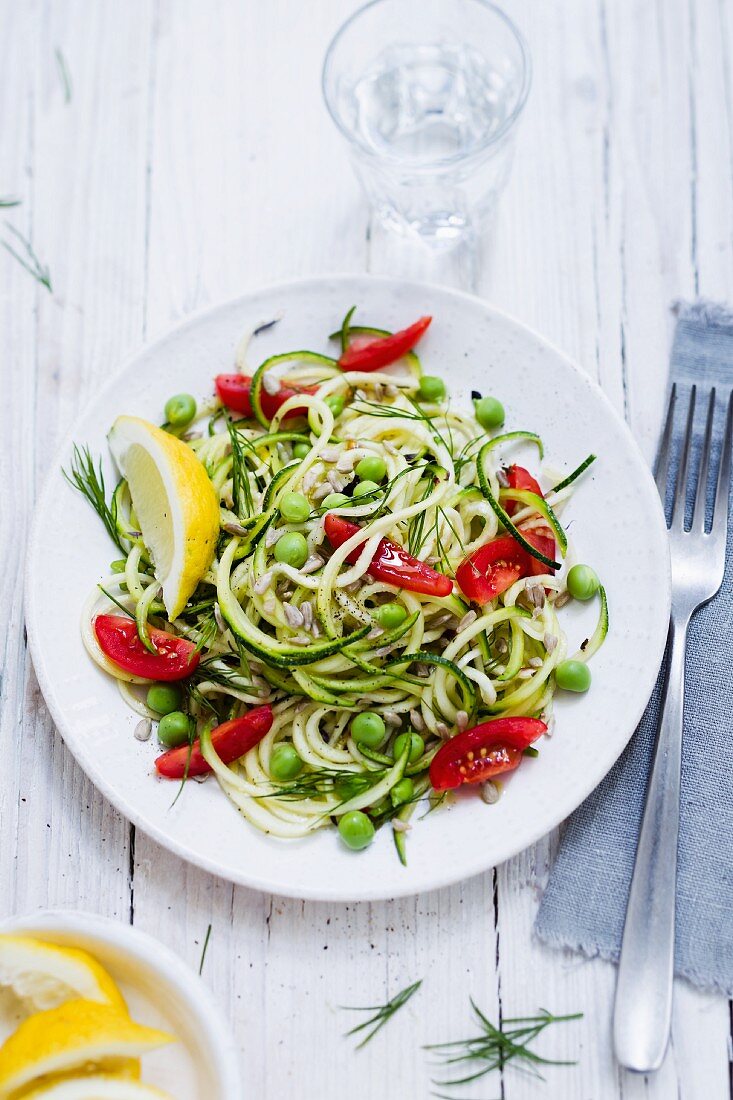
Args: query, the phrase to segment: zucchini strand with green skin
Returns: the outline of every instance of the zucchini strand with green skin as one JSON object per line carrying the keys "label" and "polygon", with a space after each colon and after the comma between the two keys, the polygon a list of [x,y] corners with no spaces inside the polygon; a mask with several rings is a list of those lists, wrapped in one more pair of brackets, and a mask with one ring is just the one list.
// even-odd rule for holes
{"label": "zucchini strand with green skin", "polygon": [[559,569],[562,564],[545,555],[532,545],[513,523],[508,514],[493,493],[485,473],[484,466],[485,457],[488,453],[485,444],[479,454],[477,465],[477,472],[481,490],[499,520],[507,530],[510,535],[533,557],[552,569]]}

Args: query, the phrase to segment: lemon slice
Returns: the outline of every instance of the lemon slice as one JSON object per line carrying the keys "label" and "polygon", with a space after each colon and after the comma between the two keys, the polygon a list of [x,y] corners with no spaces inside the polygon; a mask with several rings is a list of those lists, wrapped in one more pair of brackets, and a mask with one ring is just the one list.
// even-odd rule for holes
{"label": "lemon slice", "polygon": [[16,995],[36,1011],[53,1008],[73,998],[83,998],[112,1005],[123,1011],[127,1008],[123,998],[112,978],[92,956],[79,949],[54,945],[28,937],[8,935],[0,935],[0,986],[10,986]]}
{"label": "lemon slice", "polygon": [[172,1100],[170,1094],[140,1082],[125,1080],[104,1074],[95,1074],[87,1076],[65,1076],[51,1081],[23,1094],[22,1100]]}
{"label": "lemon slice", "polygon": [[75,999],[49,1010],[36,1013],[24,1020],[0,1048],[0,1100],[9,1100],[15,1093],[47,1076],[83,1070],[86,1065],[101,1063],[109,1059],[132,1059],[173,1041],[173,1037],[164,1032],[137,1024],[121,1009],[89,1000]]}
{"label": "lemon slice", "polygon": [[219,530],[219,505],[214,489],[203,465],[189,447],[179,439],[142,419],[129,416],[119,416],[109,434],[109,445],[117,466],[128,482],[132,501],[144,542],[153,559],[156,577],[163,587],[163,600],[169,617],[172,621],[179,615],[212,561]]}

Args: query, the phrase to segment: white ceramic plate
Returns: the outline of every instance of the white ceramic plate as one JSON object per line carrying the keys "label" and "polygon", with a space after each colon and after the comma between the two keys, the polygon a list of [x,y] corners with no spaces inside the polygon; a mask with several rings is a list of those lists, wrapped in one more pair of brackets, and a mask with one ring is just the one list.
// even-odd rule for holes
{"label": "white ceramic plate", "polygon": [[[472,388],[499,396],[507,409],[507,428],[529,428],[543,435],[547,461],[568,472],[591,451],[599,456],[565,514],[578,558],[594,565],[607,587],[612,624],[608,640],[592,663],[593,685],[587,696],[558,698],[556,734],[507,781],[501,801],[489,808],[478,797],[462,798],[450,810],[413,818],[407,869],[397,862],[389,828],[364,853],[350,853],[330,828],[302,841],[283,841],[261,835],[242,819],[214,782],[189,785],[173,807],[171,784],[153,778],[154,743],[139,744],[132,735],[138,718],[125,707],[114,684],[87,658],[79,634],[79,612],[90,591],[117,554],[88,503],[64,482],[60,469],[69,463],[71,438],[63,447],[40,500],[30,548],[27,585],[28,634],[38,679],[56,723],[77,760],[104,795],[134,823],[177,854],[231,880],[276,893],[313,899],[350,900],[383,898],[435,888],[483,871],[528,846],[567,817],[603,778],[630,738],[651,692],[664,647],[670,600],[667,538],[653,480],[629,432],[596,385],[558,351],[528,329],[472,297],[440,288],[365,277],[330,277],[267,288],[192,319],[132,359],[74,423],[73,439],[104,455],[110,483],[115,483],[104,434],[122,411],[159,421],[168,395],[183,391],[208,396],[213,374],[232,369],[234,348],[244,330],[281,314],[281,323],[257,338],[249,354],[255,364],[271,353],[302,347],[327,350],[326,336],[355,302],[362,322],[398,329],[425,312],[435,319],[419,350],[427,371],[445,377],[456,403],[468,407]],[[593,628],[597,607],[571,605],[564,616],[571,652]]]}
{"label": "white ceramic plate", "polygon": [[[179,1042],[142,1056],[142,1081],[167,1091],[178,1100],[232,1100],[243,1095],[237,1050],[230,1026],[202,981],[178,956],[154,938],[126,924],[99,916],[71,910],[38,911],[23,917],[14,917],[0,924],[0,933],[31,936],[55,945],[77,947],[89,952],[107,969],[122,991],[133,1019],[142,1024],[159,1028],[176,1036]],[[20,1002],[10,994],[4,994],[0,1000],[0,1043],[16,1028],[25,1014],[19,1010]]]}

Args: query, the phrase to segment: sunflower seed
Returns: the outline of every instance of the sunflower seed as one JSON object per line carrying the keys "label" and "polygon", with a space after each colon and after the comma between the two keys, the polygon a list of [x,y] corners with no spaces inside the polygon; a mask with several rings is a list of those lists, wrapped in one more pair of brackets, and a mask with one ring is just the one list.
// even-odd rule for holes
{"label": "sunflower seed", "polygon": [[139,741],[146,741],[151,737],[152,729],[152,721],[148,718],[143,718],[136,724],[134,731],[134,737]]}
{"label": "sunflower seed", "polygon": [[339,458],[335,468],[342,473],[352,472],[356,457],[353,453],[343,453]]}
{"label": "sunflower seed", "polygon": [[313,638],[306,635],[293,635],[289,640],[290,644],[293,644],[299,646],[307,646],[312,644]]}
{"label": "sunflower seed", "polygon": [[547,632],[544,636],[543,643],[548,654],[551,654],[557,648],[558,641],[557,637]]}
{"label": "sunflower seed", "polygon": [[430,624],[431,628],[436,628],[444,625],[449,622],[452,617],[453,617],[451,612],[446,612],[448,613],[443,613],[437,616]]}
{"label": "sunflower seed", "polygon": [[262,387],[268,395],[273,395],[278,393],[280,389],[280,383],[278,379],[271,374],[265,372],[262,379]]}
{"label": "sunflower seed", "polygon": [[474,610],[470,610],[460,620],[456,628],[456,633],[460,632],[473,623],[477,618],[477,614]]}
{"label": "sunflower seed", "polygon": [[311,602],[306,600],[300,606],[300,610],[304,626],[306,630],[311,630],[313,623],[313,608]]}
{"label": "sunflower seed", "polygon": [[181,437],[186,442],[197,440],[203,438],[203,432],[195,430],[184,433]]}
{"label": "sunflower seed", "polygon": [[300,573],[307,575],[315,572],[323,566],[324,562],[322,558],[317,555],[311,555],[300,569]]}
{"label": "sunflower seed", "polygon": [[311,632],[314,638],[319,638],[321,634],[321,631],[318,623],[315,620],[312,625]]}
{"label": "sunflower seed", "polygon": [[534,674],[533,669],[527,668],[522,668],[516,675],[518,679],[526,680],[531,678]]}
{"label": "sunflower seed", "polygon": [[431,671],[431,665],[421,662],[417,662],[415,666],[415,672],[418,677],[426,677],[430,675]]}
{"label": "sunflower seed", "polygon": [[498,654],[505,654],[508,650],[508,644],[505,638],[500,638],[496,643],[495,647]]}
{"label": "sunflower seed", "polygon": [[449,727],[443,722],[438,722],[436,725],[436,732],[440,738],[444,740],[448,740],[451,735]]}
{"label": "sunflower seed", "polygon": [[317,503],[321,501],[333,491],[332,484],[325,482],[319,485],[318,485],[312,490],[311,495],[312,500]]}
{"label": "sunflower seed", "polygon": [[303,490],[306,494],[315,485],[319,478],[319,472],[314,468],[312,467],[307,470],[303,478],[302,484]]}
{"label": "sunflower seed", "polygon": [[267,531],[265,537],[265,545],[268,549],[277,542],[281,536],[280,529],[271,527]]}
{"label": "sunflower seed", "polygon": [[503,489],[509,487],[509,480],[503,468],[499,468],[496,473],[497,480],[499,484]]}
{"label": "sunflower seed", "polygon": [[373,389],[374,391],[373,396],[375,401],[380,403],[383,398],[384,394],[384,386],[380,383],[375,383]]}
{"label": "sunflower seed", "polygon": [[555,717],[549,716],[546,721],[547,728],[545,736],[552,737],[555,731]]}
{"label": "sunflower seed", "polygon": [[372,575],[368,573],[365,573],[363,578],[365,583],[370,585],[374,583],[374,579]]}
{"label": "sunflower seed", "polygon": [[374,627],[366,636],[366,641],[375,640],[383,635],[384,632],[382,628],[378,627]]}
{"label": "sunflower seed", "polygon": [[266,614],[271,616],[275,613],[276,609],[276,603],[275,599],[271,595],[263,602],[263,608]]}
{"label": "sunflower seed", "polygon": [[367,394],[361,389],[359,388],[354,391],[354,397],[356,400],[363,401],[367,400]]}
{"label": "sunflower seed", "polygon": [[459,732],[463,732],[468,726],[468,712],[461,710],[456,713],[456,726]]}
{"label": "sunflower seed", "polygon": [[406,833],[410,831],[412,827],[409,823],[401,820],[396,817],[392,819],[392,827],[395,832]]}
{"label": "sunflower seed", "polygon": [[398,387],[390,383],[391,384],[385,384],[384,389],[385,395],[389,397],[395,397],[399,395],[399,391]]}
{"label": "sunflower seed", "polygon": [[336,463],[339,457],[339,451],[332,448],[327,448],[322,451],[320,457],[323,462],[328,463]]}
{"label": "sunflower seed", "polygon": [[418,732],[425,730],[425,724],[421,714],[416,710],[414,709],[409,712],[410,721],[413,727]]}
{"label": "sunflower seed", "polygon": [[202,783],[206,782],[209,778],[209,774],[205,774],[203,775],[197,775],[192,777],[196,783]]}
{"label": "sunflower seed", "polygon": [[289,604],[283,604],[283,611],[289,626],[296,628],[300,627],[304,625],[304,615],[299,609]]}
{"label": "sunflower seed", "polygon": [[480,785],[480,796],[485,803],[490,805],[496,803],[499,799],[500,795],[500,791],[496,784],[490,780],[487,780]]}
{"label": "sunflower seed", "polygon": [[327,474],[327,480],[332,489],[337,492],[340,492],[344,486],[344,482],[337,471],[338,470],[330,470]]}
{"label": "sunflower seed", "polygon": [[391,441],[385,440],[383,442],[383,446],[385,450],[388,453],[392,455],[399,455],[399,450]]}
{"label": "sunflower seed", "polygon": [[221,633],[225,633],[227,631],[228,627],[222,615],[218,602],[214,604],[214,617],[218,628]]}
{"label": "sunflower seed", "polygon": [[396,712],[388,710],[382,712],[382,717],[387,725],[393,728],[397,728],[401,726],[401,718]]}
{"label": "sunflower seed", "polygon": [[564,591],[558,595],[555,601],[555,607],[559,609],[566,605],[569,601],[571,597],[569,591]]}
{"label": "sunflower seed", "polygon": [[534,668],[538,668],[542,667],[543,663],[542,658],[538,657],[531,657],[528,662],[529,665]]}
{"label": "sunflower seed", "polygon": [[254,593],[260,595],[267,591],[270,586],[272,579],[272,571],[267,571],[261,575],[253,585],[253,589]]}
{"label": "sunflower seed", "polygon": [[240,537],[246,536],[247,530],[241,524],[233,522],[228,522],[222,525],[222,529],[233,536]]}

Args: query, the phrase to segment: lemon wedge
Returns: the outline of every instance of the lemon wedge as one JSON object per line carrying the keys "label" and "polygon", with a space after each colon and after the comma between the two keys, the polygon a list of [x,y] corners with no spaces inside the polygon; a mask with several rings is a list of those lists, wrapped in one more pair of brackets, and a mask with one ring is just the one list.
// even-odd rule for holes
{"label": "lemon wedge", "polygon": [[179,615],[212,561],[219,530],[219,505],[214,489],[203,465],[185,443],[143,419],[121,415],[115,421],[108,437],[111,451],[120,472],[127,479],[135,512],[143,539],[153,559],[156,577],[163,587],[163,599],[169,618],[173,620]]}
{"label": "lemon wedge", "polygon": [[35,1011],[53,1008],[73,998],[82,998],[112,1005],[123,1011],[127,1010],[124,999],[110,975],[92,956],[76,948],[62,947],[24,936],[0,935],[0,986],[7,986]]}
{"label": "lemon wedge", "polygon": [[75,999],[49,1010],[39,1012],[25,1019],[0,1048],[0,1100],[8,1100],[30,1085],[39,1085],[44,1077],[82,1070],[90,1064],[103,1063],[109,1059],[128,1060],[173,1041],[173,1037],[164,1032],[137,1024],[120,1008],[83,999]]}
{"label": "lemon wedge", "polygon": [[125,1080],[104,1074],[93,1074],[86,1076],[58,1077],[22,1095],[22,1100],[172,1100],[170,1094],[140,1082]]}

